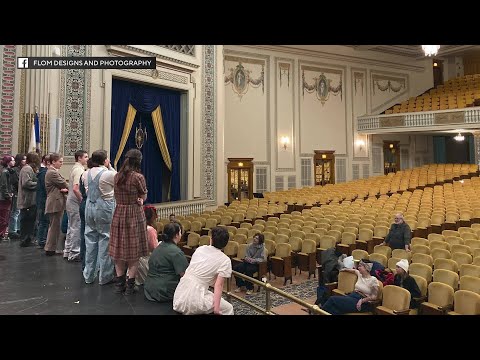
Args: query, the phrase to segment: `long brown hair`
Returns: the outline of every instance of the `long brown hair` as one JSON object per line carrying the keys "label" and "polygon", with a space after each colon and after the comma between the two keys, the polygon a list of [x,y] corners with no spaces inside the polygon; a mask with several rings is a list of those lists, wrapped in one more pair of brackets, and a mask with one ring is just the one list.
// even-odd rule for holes
{"label": "long brown hair", "polygon": [[141,169],[142,153],[137,149],[131,149],[125,154],[125,159],[118,173],[118,185],[125,184],[127,179],[130,172],[136,172],[140,173]]}
{"label": "long brown hair", "polygon": [[26,164],[30,165],[32,168],[34,172],[37,172],[39,170],[40,166],[40,159],[37,153],[35,152],[28,152],[26,156]]}

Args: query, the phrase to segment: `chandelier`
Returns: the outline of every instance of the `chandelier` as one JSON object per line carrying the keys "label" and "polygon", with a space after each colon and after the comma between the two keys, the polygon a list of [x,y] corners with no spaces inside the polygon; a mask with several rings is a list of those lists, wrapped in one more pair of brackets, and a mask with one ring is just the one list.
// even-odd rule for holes
{"label": "chandelier", "polygon": [[457,133],[459,134],[454,137],[455,140],[461,142],[459,141],[464,141],[465,137],[460,133]]}
{"label": "chandelier", "polygon": [[435,56],[437,53],[440,47],[440,45],[422,45],[422,48],[425,54],[425,56]]}

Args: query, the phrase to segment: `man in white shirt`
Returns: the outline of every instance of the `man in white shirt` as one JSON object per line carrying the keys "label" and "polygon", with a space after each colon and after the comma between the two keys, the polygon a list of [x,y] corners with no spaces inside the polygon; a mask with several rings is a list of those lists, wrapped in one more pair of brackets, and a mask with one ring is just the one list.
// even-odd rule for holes
{"label": "man in white shirt", "polygon": [[85,244],[86,248],[85,259],[85,267],[83,273],[84,279],[87,284],[93,283],[97,274],[97,268],[99,268],[99,281],[100,285],[111,283],[115,277],[114,270],[114,264],[111,258],[108,254],[108,250],[110,234],[110,227],[115,207],[114,190],[114,179],[116,172],[111,166],[105,150],[98,150],[93,152],[91,160],[93,167],[84,173],[82,179],[86,189],[87,197],[85,212]]}
{"label": "man in white shirt", "polygon": [[88,160],[88,155],[86,151],[82,150],[78,150],[75,154],[75,158],[76,162],[71,171],[69,179],[69,189],[66,204],[66,208],[68,219],[68,227],[66,236],[64,253],[63,257],[68,259],[70,261],[80,261],[80,229],[81,225],[79,209],[82,198],[79,188],[79,184],[80,178],[83,173]]}

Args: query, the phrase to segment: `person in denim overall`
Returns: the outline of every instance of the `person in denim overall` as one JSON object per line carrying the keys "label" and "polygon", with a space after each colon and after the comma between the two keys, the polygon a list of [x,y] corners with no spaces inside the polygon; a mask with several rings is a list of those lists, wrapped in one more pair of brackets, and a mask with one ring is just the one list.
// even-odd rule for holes
{"label": "person in denim overall", "polygon": [[[92,181],[92,169],[88,171],[87,180],[87,198],[85,212],[85,243],[86,247],[85,266],[83,273],[84,277],[86,283],[92,283],[96,277],[97,259],[99,260],[99,283],[102,285],[112,282],[114,278],[114,265],[112,260],[108,253],[109,240],[110,236],[110,229],[114,208],[115,210],[115,202],[114,198],[106,200],[102,198],[99,183],[102,175],[107,169],[103,168]],[[95,152],[92,156],[92,161],[95,162]]]}

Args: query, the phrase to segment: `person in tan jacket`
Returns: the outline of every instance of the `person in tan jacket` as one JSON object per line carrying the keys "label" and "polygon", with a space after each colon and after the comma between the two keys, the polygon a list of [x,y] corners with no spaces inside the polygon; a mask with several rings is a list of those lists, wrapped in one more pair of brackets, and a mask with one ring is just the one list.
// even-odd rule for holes
{"label": "person in tan jacket", "polygon": [[57,247],[57,242],[60,235],[62,217],[65,210],[66,202],[66,196],[68,192],[68,185],[66,181],[58,171],[63,164],[63,158],[60,154],[54,153],[50,155],[51,165],[45,176],[45,186],[47,194],[47,198],[45,208],[45,214],[49,214],[50,221],[45,248],[46,256],[53,256]]}

